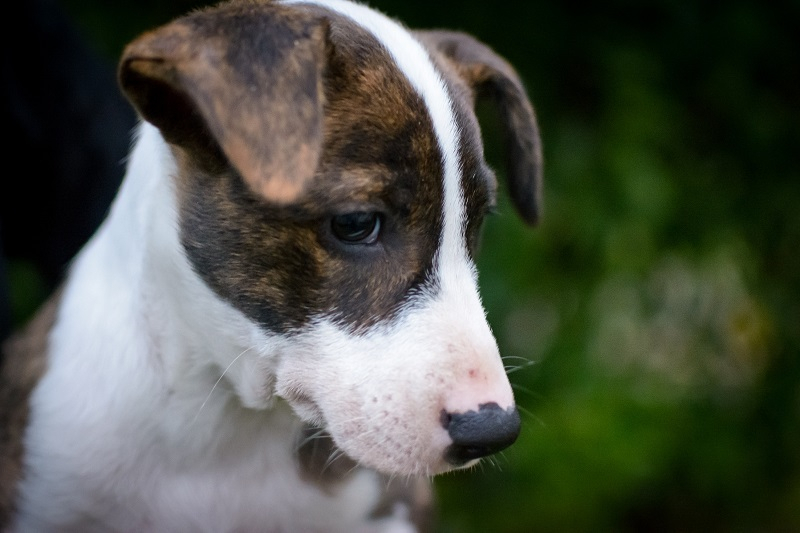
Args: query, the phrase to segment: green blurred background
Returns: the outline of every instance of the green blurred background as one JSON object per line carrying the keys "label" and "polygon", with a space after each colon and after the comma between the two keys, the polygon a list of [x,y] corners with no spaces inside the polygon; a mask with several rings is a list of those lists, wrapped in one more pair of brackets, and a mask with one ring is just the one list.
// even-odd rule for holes
{"label": "green blurred background", "polygon": [[[373,0],[372,5],[414,27],[443,27],[471,32],[509,59],[521,74],[539,116],[545,156],[544,217],[536,229],[523,227],[506,201],[486,226],[480,263],[482,294],[523,413],[524,430],[516,446],[472,471],[443,476],[435,483],[441,502],[441,533],[585,531],[800,531],[800,95],[800,2],[707,2],[614,0],[606,3]],[[201,4],[187,0],[63,0],[62,4],[97,52],[113,64],[125,43],[140,32]],[[43,296],[31,271],[12,262],[12,295],[17,321],[23,320]],[[499,133],[490,109],[481,108],[488,158],[503,176]]]}

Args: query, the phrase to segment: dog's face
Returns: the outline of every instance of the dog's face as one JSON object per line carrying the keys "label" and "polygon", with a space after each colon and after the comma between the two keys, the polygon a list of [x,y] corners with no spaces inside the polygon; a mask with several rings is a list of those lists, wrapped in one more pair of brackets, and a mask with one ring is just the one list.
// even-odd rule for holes
{"label": "dog's face", "polygon": [[127,47],[120,69],[121,84],[143,117],[158,127],[170,145],[178,165],[176,184],[181,241],[190,265],[206,286],[264,331],[271,344],[263,376],[249,377],[263,383],[264,401],[274,392],[288,401],[303,420],[327,429],[339,447],[358,462],[392,474],[435,474],[470,462],[512,443],[520,427],[512,393],[478,295],[474,258],[482,220],[495,204],[496,182],[485,161],[473,105],[477,95],[494,95],[509,135],[509,190],[524,219],[536,221],[540,156],[534,114],[512,69],[485,46],[464,35],[441,32],[411,33],[370,9],[336,0],[317,0],[309,3],[235,2],[195,13],[142,37]]}

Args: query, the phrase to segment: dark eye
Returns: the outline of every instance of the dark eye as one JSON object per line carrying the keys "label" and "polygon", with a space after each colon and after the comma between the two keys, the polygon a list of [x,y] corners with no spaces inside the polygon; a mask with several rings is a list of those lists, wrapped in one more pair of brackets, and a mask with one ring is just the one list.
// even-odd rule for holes
{"label": "dark eye", "polygon": [[331,229],[335,237],[341,241],[348,244],[373,244],[377,242],[380,233],[381,221],[381,216],[376,212],[356,212],[333,216],[331,223]]}

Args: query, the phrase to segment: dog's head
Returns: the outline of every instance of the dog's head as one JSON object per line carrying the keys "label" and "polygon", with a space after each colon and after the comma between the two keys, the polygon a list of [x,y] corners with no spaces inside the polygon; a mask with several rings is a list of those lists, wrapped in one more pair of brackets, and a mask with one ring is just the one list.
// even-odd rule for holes
{"label": "dog's head", "polygon": [[486,46],[465,35],[447,32],[411,32],[366,7],[338,0],[270,2],[242,0],[198,11],[141,37],[127,47],[120,68],[120,84],[142,116],[161,130],[177,161],[176,183],[181,244],[194,271],[212,291],[259,327],[272,342],[263,376],[247,377],[261,382],[264,402],[273,392],[288,401],[304,421],[326,428],[340,448],[358,462],[388,473],[434,475],[508,446],[518,436],[519,420],[510,386],[478,294],[474,257],[482,221],[495,205],[496,179],[486,164],[474,107],[477,97],[492,97],[506,129],[508,189],[521,216],[530,223],[537,221],[541,155],[534,113],[514,70]]}

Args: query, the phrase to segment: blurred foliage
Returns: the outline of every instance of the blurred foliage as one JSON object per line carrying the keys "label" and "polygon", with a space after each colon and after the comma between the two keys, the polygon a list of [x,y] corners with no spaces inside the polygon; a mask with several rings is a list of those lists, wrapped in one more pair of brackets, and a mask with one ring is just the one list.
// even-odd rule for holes
{"label": "blurred foliage", "polygon": [[[372,5],[415,27],[445,27],[472,32],[508,58],[520,70],[541,120],[546,162],[543,222],[534,231],[521,225],[507,201],[486,225],[480,265],[483,297],[524,413],[525,428],[516,446],[472,471],[445,475],[436,482],[441,501],[441,533],[574,531],[800,531],[800,174],[797,157],[800,150],[800,5],[796,2],[704,2],[612,0],[606,3],[373,0]],[[197,4],[190,2],[63,0],[100,51],[113,60],[130,37]],[[491,108],[481,109],[489,159],[503,177],[503,168]]]}

